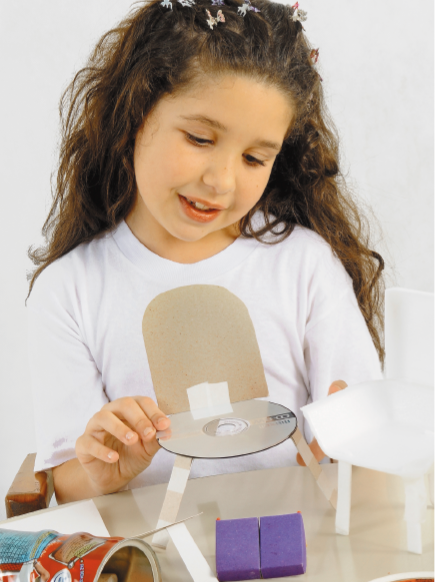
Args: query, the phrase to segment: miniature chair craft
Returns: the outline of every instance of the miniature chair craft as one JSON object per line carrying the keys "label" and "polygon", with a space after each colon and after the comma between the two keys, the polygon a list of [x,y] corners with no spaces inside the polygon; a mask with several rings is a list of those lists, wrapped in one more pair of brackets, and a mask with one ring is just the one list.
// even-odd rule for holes
{"label": "miniature chair craft", "polygon": [[[214,402],[206,417],[231,421],[232,403],[235,409],[241,402],[269,396],[262,362],[254,328],[247,309],[242,301],[225,288],[212,285],[192,285],[177,288],[159,295],[147,307],[143,320],[143,335],[154,388],[159,408],[167,414],[187,414],[194,418],[190,394],[192,388],[197,389],[204,402],[210,401],[215,395],[214,390],[227,383],[227,404],[230,410],[219,412],[215,405],[225,405],[224,401]],[[157,526],[175,521],[188,478],[195,453],[176,454],[173,470]],[[332,487],[297,426],[296,416],[291,412],[296,427],[290,436],[324,495],[335,509],[336,490]],[[152,544],[165,549],[168,539],[164,531],[153,538]],[[215,456],[204,454],[204,458]],[[211,391],[206,387],[210,382]]]}

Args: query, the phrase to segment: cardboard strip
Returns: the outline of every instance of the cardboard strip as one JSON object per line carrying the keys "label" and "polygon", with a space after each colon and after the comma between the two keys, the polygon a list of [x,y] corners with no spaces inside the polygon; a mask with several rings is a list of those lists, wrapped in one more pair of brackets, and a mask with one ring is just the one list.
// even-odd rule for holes
{"label": "cardboard strip", "polygon": [[187,389],[187,393],[191,412],[194,420],[233,412],[230,400],[228,384],[227,382],[212,383],[204,382]]}
{"label": "cardboard strip", "polygon": [[306,465],[312,474],[322,492],[330,503],[336,510],[337,500],[337,491],[333,488],[325,474],[322,470],[320,465],[314,456],[299,428],[297,428],[291,436],[291,437]]}
{"label": "cardboard strip", "polygon": [[[176,457],[163,504],[157,524],[156,529],[162,528],[175,522],[177,517],[180,505],[189,476],[192,462],[192,458],[177,455]],[[165,530],[155,534],[152,539],[152,545],[165,549],[169,540],[168,532]]]}
{"label": "cardboard strip", "polygon": [[[228,382],[212,383],[204,382],[187,389],[188,398],[194,420],[198,419],[233,412],[229,396]],[[174,464],[164,501],[156,528],[163,528],[167,525],[172,524],[176,519],[190,472],[192,462],[192,458],[177,455]],[[169,540],[168,531],[164,530],[155,534],[152,539],[152,545],[165,549]]]}
{"label": "cardboard strip", "polygon": [[350,516],[351,506],[351,494],[352,472],[352,465],[345,461],[338,461],[338,487],[337,508],[335,524],[335,532],[342,535],[349,535]]}
{"label": "cardboard strip", "polygon": [[194,540],[184,523],[180,523],[167,530],[187,568],[194,582],[217,582],[217,579]]}

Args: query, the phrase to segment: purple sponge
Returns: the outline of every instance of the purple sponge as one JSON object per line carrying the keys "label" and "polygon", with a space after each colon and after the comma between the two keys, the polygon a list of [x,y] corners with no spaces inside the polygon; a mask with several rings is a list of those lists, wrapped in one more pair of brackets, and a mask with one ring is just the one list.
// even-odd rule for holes
{"label": "purple sponge", "polygon": [[222,582],[258,579],[261,577],[260,568],[259,527],[258,518],[245,518],[243,519],[221,520],[216,520],[216,568],[218,580]]}
{"label": "purple sponge", "polygon": [[305,573],[306,569],[306,545],[304,527],[301,513],[272,516],[260,517],[260,540],[261,570],[263,578],[272,578],[296,575]]}

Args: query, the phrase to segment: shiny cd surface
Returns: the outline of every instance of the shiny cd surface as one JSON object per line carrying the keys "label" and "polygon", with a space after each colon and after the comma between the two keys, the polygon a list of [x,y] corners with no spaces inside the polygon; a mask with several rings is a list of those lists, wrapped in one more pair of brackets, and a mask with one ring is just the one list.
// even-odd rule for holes
{"label": "shiny cd surface", "polygon": [[244,401],[232,403],[233,412],[215,416],[195,419],[190,411],[171,415],[170,437],[163,434],[158,438],[160,446],[173,453],[196,458],[227,458],[255,453],[277,445],[291,436],[297,427],[297,420],[295,414],[286,407],[269,401],[252,399]]}

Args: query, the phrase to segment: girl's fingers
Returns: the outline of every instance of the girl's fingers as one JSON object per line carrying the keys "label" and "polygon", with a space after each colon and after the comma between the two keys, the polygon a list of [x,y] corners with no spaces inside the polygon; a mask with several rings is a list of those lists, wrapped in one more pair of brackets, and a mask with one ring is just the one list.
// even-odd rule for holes
{"label": "girl's fingers", "polygon": [[126,423],[132,428],[143,441],[150,441],[155,439],[156,427],[160,428],[161,425],[165,426],[170,424],[170,420],[162,413],[152,399],[145,397],[125,397],[114,401],[104,406],[102,410],[107,410],[115,415],[125,419]]}
{"label": "girl's fingers", "polygon": [[[310,448],[313,454],[317,460],[318,461],[322,460],[325,456],[325,454],[320,447],[315,437],[309,445]],[[299,465],[304,466],[305,466],[305,463],[303,459],[300,454],[301,453],[297,453],[296,459]]]}
{"label": "girl's fingers", "polygon": [[151,398],[145,397],[136,397],[135,399],[143,411],[150,420],[155,430],[166,430],[170,425],[170,419],[160,410],[155,402]]}
{"label": "girl's fingers", "polygon": [[297,463],[301,466],[306,466],[306,465],[301,456],[300,453],[297,453],[296,458]]}
{"label": "girl's fingers", "polygon": [[158,442],[155,437],[150,440],[144,440],[143,443],[143,447],[147,455],[151,458],[157,453],[160,448],[160,446]]}
{"label": "girl's fingers", "polygon": [[121,421],[119,417],[107,408],[103,407],[104,408],[93,416],[87,425],[86,432],[95,435],[104,430],[115,437],[124,444],[128,446],[136,443],[138,439],[138,436],[131,428]]}
{"label": "girl's fingers", "polygon": [[[151,421],[147,416],[134,398],[130,397],[126,397],[115,400],[104,406],[103,409],[107,410],[116,417],[121,417],[125,422],[134,432],[140,440],[149,440],[153,438],[155,434],[155,430]],[[135,438],[134,443],[137,442]]]}
{"label": "girl's fingers", "polygon": [[328,395],[335,393],[344,389],[348,386],[347,383],[342,380],[337,380],[332,383],[329,388]]}
{"label": "girl's fingers", "polygon": [[98,459],[107,463],[116,463],[119,459],[119,454],[115,451],[106,446],[93,436],[87,433],[84,434],[76,440],[76,451],[77,457],[80,461],[81,464],[86,464],[96,459]]}
{"label": "girl's fingers", "polygon": [[320,447],[316,439],[314,438],[310,444],[309,446],[312,452],[317,460],[318,461],[322,460],[325,456],[325,454],[321,448]]}

